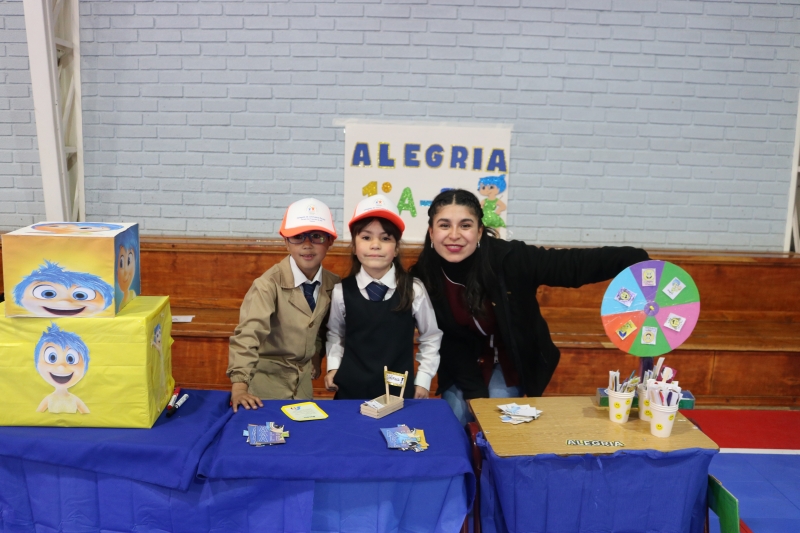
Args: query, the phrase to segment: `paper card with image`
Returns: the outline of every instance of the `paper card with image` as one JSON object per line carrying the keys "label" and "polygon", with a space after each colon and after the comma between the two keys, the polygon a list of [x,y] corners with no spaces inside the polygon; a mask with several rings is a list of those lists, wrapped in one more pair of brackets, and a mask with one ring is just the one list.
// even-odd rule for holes
{"label": "paper card with image", "polygon": [[648,345],[656,345],[657,334],[658,328],[654,327],[645,326],[641,329],[643,329],[641,339],[641,343]]}
{"label": "paper card with image", "polygon": [[634,324],[632,320],[629,320],[619,328],[616,333],[622,341],[623,340],[627,339],[630,335],[632,333],[638,329],[636,325]]}
{"label": "paper card with image", "polygon": [[614,299],[626,307],[630,307],[634,300],[637,295],[638,294],[626,288],[621,288],[618,292]]}
{"label": "paper card with image", "polygon": [[670,313],[664,325],[666,327],[679,333],[687,319],[673,313]]}
{"label": "paper card with image", "polygon": [[641,280],[641,284],[643,287],[652,286],[656,286],[656,268],[643,268],[641,272],[642,279]]}
{"label": "paper card with image", "polygon": [[669,298],[674,300],[686,286],[679,278],[675,277],[670,282],[666,287],[664,287],[663,291]]}

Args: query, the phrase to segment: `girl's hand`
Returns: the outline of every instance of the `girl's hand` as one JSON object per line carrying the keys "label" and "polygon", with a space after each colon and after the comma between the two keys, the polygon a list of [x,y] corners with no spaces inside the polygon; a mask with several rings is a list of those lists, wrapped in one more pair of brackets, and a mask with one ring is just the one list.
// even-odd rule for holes
{"label": "girl's hand", "polygon": [[415,399],[428,399],[429,397],[429,390],[421,386],[415,386],[414,400]]}
{"label": "girl's hand", "polygon": [[324,380],[326,389],[330,391],[338,391],[338,386],[334,382],[334,378],[336,374],[337,370],[329,370],[325,376]]}
{"label": "girl's hand", "polygon": [[246,409],[256,409],[263,406],[261,399],[248,393],[248,384],[239,382],[232,385],[231,396],[231,403],[234,413],[236,413],[240,405]]}

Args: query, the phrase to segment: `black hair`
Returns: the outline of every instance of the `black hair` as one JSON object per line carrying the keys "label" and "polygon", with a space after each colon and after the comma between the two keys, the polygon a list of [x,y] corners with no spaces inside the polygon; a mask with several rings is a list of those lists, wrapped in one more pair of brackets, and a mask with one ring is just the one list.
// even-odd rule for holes
{"label": "black hair", "polygon": [[[488,240],[497,238],[497,233],[493,228],[485,227],[482,221],[483,210],[477,197],[470,191],[459,189],[450,189],[441,192],[433,199],[428,211],[428,227],[432,229],[435,216],[444,207],[451,205],[459,205],[465,207],[477,220],[478,228],[483,230],[478,247],[473,254],[474,258],[466,278],[465,289],[465,302],[472,315],[478,317],[484,315],[484,303],[487,293],[487,289],[496,283],[496,278],[491,265],[488,250]],[[426,232],[425,242],[414,269],[414,274],[422,280],[431,298],[440,298],[443,294],[442,258],[432,246],[430,232]]]}
{"label": "black hair", "polygon": [[405,311],[411,309],[414,297],[413,284],[413,277],[406,270],[403,266],[400,260],[400,254],[401,232],[397,226],[387,219],[380,217],[370,217],[353,222],[350,226],[351,240],[351,268],[349,276],[354,276],[361,270],[361,264],[356,254],[356,240],[359,233],[367,226],[375,220],[379,221],[384,231],[389,235],[395,239],[397,253],[392,262],[395,268],[396,290],[401,298],[398,305],[393,311]]}

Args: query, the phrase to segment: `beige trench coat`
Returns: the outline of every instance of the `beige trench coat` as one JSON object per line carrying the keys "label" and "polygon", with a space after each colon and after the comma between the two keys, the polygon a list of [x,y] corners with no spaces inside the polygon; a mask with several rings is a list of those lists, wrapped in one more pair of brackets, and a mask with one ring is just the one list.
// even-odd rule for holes
{"label": "beige trench coat", "polygon": [[320,290],[315,309],[312,313],[303,293],[302,287],[296,287],[288,256],[253,282],[242,303],[239,324],[230,339],[228,375],[232,383],[242,382],[249,383],[249,392],[263,399],[311,399],[314,395],[311,381],[312,357],[321,351],[324,341],[319,328],[326,323],[331,301],[331,293],[339,277],[323,268]]}

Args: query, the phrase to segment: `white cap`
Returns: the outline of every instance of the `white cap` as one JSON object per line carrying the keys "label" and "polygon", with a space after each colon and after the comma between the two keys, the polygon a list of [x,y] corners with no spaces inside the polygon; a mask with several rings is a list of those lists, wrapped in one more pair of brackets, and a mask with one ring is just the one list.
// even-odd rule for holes
{"label": "white cap", "polygon": [[334,239],[338,237],[334,226],[332,214],[330,208],[322,202],[313,198],[306,198],[291,204],[286,210],[280,230],[280,234],[284,237],[291,237],[308,231],[317,230],[323,231],[331,235]]}
{"label": "white cap", "polygon": [[405,225],[395,205],[384,195],[376,194],[360,201],[356,207],[353,216],[348,225],[352,233],[352,225],[357,221],[365,218],[374,217],[383,218],[388,220],[395,224],[402,235],[405,229]]}

